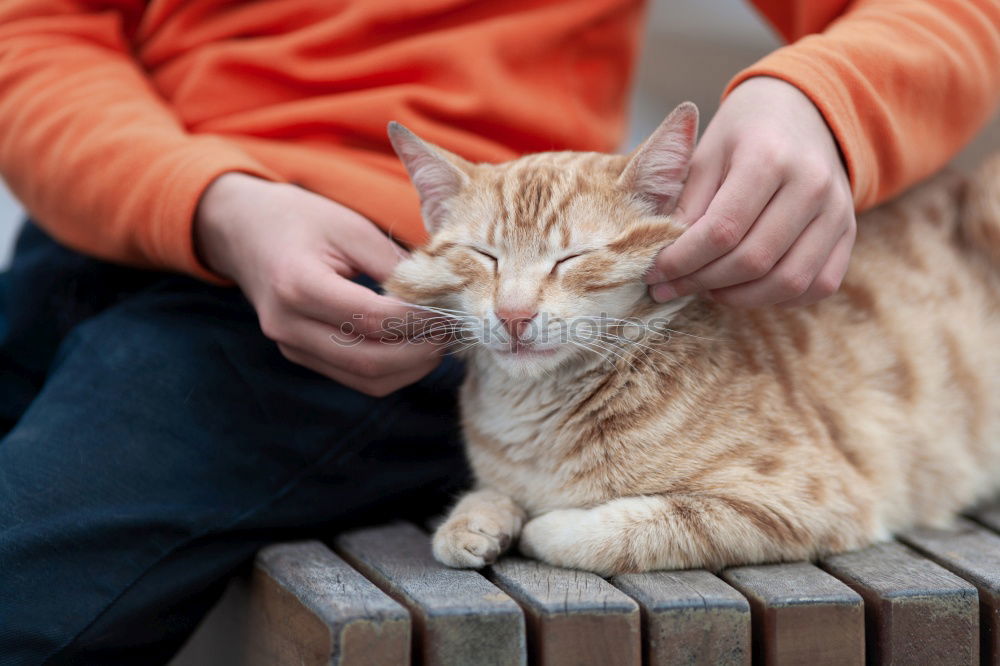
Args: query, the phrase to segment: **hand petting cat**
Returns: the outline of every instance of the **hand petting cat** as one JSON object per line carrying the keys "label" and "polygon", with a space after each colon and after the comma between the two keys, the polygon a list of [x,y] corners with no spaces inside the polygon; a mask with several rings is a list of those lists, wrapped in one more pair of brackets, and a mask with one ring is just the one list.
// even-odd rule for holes
{"label": "hand petting cat", "polygon": [[[382,330],[382,323],[389,317],[402,318],[418,312],[350,280],[360,273],[382,281],[406,254],[366,218],[335,202],[292,185],[275,183],[240,173],[227,173],[212,183],[201,200],[194,225],[197,250],[210,269],[237,282],[256,310],[263,333],[276,342],[284,357],[371,396],[384,396],[423,377],[441,362],[437,347],[428,343],[385,344],[386,335],[398,340],[398,334]],[[344,338],[339,345],[330,336],[338,333]]]}
{"label": "hand petting cat", "polygon": [[[659,255],[647,279],[653,299],[663,301],[703,290],[722,303],[747,307],[775,304],[800,305],[815,302],[836,291],[847,269],[856,229],[850,186],[836,144],[821,115],[806,96],[784,81],[758,76],[733,89],[710,124],[695,151],[685,189],[674,212],[690,228]],[[350,280],[361,273],[383,281],[405,254],[371,222],[343,205],[291,185],[274,183],[240,173],[226,173],[208,188],[198,208],[194,241],[205,263],[219,274],[235,280],[255,307],[264,333],[276,342],[284,357],[367,394],[381,397],[420,379],[440,363],[439,348],[429,344],[383,344],[382,321],[416,311],[378,294]],[[355,344],[334,344],[330,331],[354,331],[365,336]]]}
{"label": "hand petting cat", "polygon": [[660,302],[696,292],[707,292],[714,300],[734,306],[755,307],[777,304],[792,306],[811,304],[836,292],[847,269],[857,230],[850,184],[835,141],[821,114],[807,97],[794,86],[775,78],[757,77],[743,82],[728,95],[706,130],[695,151],[685,189],[673,213],[689,228],[677,241],[660,252],[646,280],[652,297]]}

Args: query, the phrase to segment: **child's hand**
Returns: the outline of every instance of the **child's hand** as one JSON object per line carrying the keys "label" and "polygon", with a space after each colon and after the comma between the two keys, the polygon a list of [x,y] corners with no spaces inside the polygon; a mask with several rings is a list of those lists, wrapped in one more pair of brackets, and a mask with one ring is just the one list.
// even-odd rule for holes
{"label": "child's hand", "polygon": [[707,290],[715,300],[737,306],[802,305],[814,302],[835,293],[845,275],[855,237],[856,223],[849,181],[835,141],[822,116],[807,97],[793,86],[778,79],[760,77],[746,80],[727,97],[695,150],[687,183],[674,214],[683,223],[691,227],[674,243],[660,252],[647,279],[653,299],[660,301]]}
{"label": "child's hand", "polygon": [[275,341],[286,358],[369,395],[382,396],[421,379],[440,362],[439,348],[429,343],[407,342],[397,333],[382,328],[388,318],[402,320],[416,311],[348,279],[361,272],[382,281],[405,254],[368,219],[335,202],[292,185],[276,184],[237,172],[221,176],[209,187],[201,201],[195,223],[195,239],[200,253],[211,269],[236,281],[256,309],[263,334]]}

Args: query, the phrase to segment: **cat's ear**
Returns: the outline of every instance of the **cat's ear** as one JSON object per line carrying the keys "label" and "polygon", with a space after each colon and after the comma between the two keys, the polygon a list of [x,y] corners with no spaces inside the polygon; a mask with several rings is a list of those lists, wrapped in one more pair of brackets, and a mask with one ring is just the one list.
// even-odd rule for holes
{"label": "cat's ear", "polygon": [[688,173],[689,164],[696,140],[698,128],[698,109],[694,103],[684,102],[674,109],[646,141],[634,151],[620,177],[619,186],[633,192],[654,205],[657,214],[668,215],[675,207]]}
{"label": "cat's ear", "polygon": [[455,196],[469,180],[468,170],[471,165],[463,159],[441,148],[423,140],[400,123],[390,122],[388,126],[388,135],[395,151],[405,166],[415,187],[419,193],[424,220],[429,232],[433,233],[440,225],[448,200]]}

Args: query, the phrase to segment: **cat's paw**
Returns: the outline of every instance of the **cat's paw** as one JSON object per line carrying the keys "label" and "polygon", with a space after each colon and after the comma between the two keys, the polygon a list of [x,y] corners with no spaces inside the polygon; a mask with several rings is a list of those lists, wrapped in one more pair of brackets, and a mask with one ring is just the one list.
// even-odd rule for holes
{"label": "cat's paw", "polygon": [[438,561],[448,566],[458,568],[481,568],[495,561],[509,546],[520,530],[522,522],[520,516],[513,514],[501,515],[490,515],[483,513],[467,514],[451,518],[437,529],[432,540],[433,554]]}
{"label": "cat's paw", "polygon": [[595,547],[595,532],[593,523],[593,513],[585,509],[562,509],[543,514],[527,522],[522,531],[519,543],[519,550],[525,555],[558,566],[583,569],[605,574],[613,571],[606,562],[602,561],[601,554]]}

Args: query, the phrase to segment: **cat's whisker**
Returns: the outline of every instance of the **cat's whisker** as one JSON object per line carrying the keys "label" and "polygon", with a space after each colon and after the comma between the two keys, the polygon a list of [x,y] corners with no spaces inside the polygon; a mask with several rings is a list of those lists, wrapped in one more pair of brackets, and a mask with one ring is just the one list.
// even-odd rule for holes
{"label": "cat's whisker", "polygon": [[647,351],[639,347],[635,347],[626,351],[625,346],[619,342],[611,340],[601,339],[606,344],[611,345],[615,348],[621,351],[623,357],[628,363],[630,358],[635,360],[635,364],[640,364],[647,366],[652,364],[652,359]]}
{"label": "cat's whisker", "polygon": [[561,318],[557,320],[569,323],[584,321],[599,325],[605,323],[619,325],[624,328],[638,329],[660,335],[664,332],[668,332],[708,341],[724,342],[728,341],[722,338],[702,336],[652,323],[603,315],[581,315]]}
{"label": "cat's whisker", "polygon": [[451,339],[462,340],[478,339],[473,330],[465,327],[446,327],[427,331],[413,337],[414,340],[435,340],[447,343],[451,341]]}
{"label": "cat's whisker", "polygon": [[597,338],[579,339],[579,338],[574,341],[579,344],[587,345],[594,350],[600,350],[606,361],[610,364],[618,371],[617,363],[610,361],[606,356],[612,356],[617,360],[628,362],[627,358],[612,347],[608,346],[605,342]]}
{"label": "cat's whisker", "polygon": [[[636,363],[641,362],[644,366],[653,363],[648,351],[652,351],[662,354],[666,358],[670,358],[658,350],[640,345],[631,340],[601,337],[591,340],[618,351],[620,358],[631,367],[637,370]],[[632,355],[631,360],[626,350],[627,345],[633,346],[632,352],[641,356]],[[631,362],[633,358],[635,363]]]}
{"label": "cat's whisker", "polygon": [[456,355],[476,347],[476,346],[481,344],[480,340],[476,339],[471,341],[457,341],[444,345],[444,351],[449,354]]}
{"label": "cat's whisker", "polygon": [[661,330],[694,338],[696,339],[714,342],[731,342],[727,339],[714,337],[702,336],[670,328],[664,328]]}
{"label": "cat's whisker", "polygon": [[[452,335],[456,333],[470,330],[470,328],[466,323],[458,322],[444,317],[440,317],[429,320],[423,320],[421,330],[414,335],[407,338],[412,341],[418,341],[431,338]],[[403,331],[398,328],[388,327],[381,329],[381,333],[401,334]]]}
{"label": "cat's whisker", "polygon": [[639,350],[648,358],[650,352],[658,354],[669,360],[670,356],[661,350],[633,339],[614,335],[612,334],[607,334],[613,342],[623,347],[631,346]]}
{"label": "cat's whisker", "polygon": [[449,312],[461,314],[469,314],[461,310],[460,310],[427,305],[403,301],[399,301],[401,304],[419,309],[440,312]]}
{"label": "cat's whisker", "polygon": [[402,301],[399,301],[401,304],[412,307],[438,313],[457,315],[467,317],[475,318],[475,315],[466,311],[455,309],[444,308],[436,306],[431,306]]}
{"label": "cat's whisker", "polygon": [[617,371],[617,365],[611,360],[610,360],[603,350],[589,345],[580,340],[573,340],[568,343],[586,352],[590,352],[597,355],[607,364]]}
{"label": "cat's whisker", "polygon": [[421,329],[433,329],[443,327],[467,327],[470,323],[446,317],[439,317],[426,320],[421,320]]}
{"label": "cat's whisker", "polygon": [[417,335],[433,335],[452,330],[460,330],[468,327],[467,324],[457,322],[443,321],[438,321],[430,324],[421,326],[419,331],[417,331]]}
{"label": "cat's whisker", "polygon": [[603,331],[583,338],[590,340],[599,340],[606,343],[613,343],[623,348],[629,345],[646,350],[661,352],[653,347],[642,343],[638,340],[614,334],[607,331]]}

